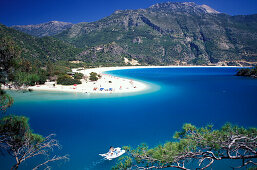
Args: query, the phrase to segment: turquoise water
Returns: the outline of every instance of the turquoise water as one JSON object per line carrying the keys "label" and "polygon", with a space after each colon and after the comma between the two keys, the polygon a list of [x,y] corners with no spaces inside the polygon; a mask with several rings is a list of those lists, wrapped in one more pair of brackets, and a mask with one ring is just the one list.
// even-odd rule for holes
{"label": "turquoise water", "polygon": [[[66,93],[40,92],[24,93],[13,93],[15,100],[15,105],[8,111],[11,113],[22,114],[30,117],[30,123],[35,132],[45,135],[52,133],[58,134],[56,137],[62,145],[62,149],[56,153],[61,154],[69,154],[71,159],[67,162],[58,162],[51,164],[54,169],[60,169],[65,170],[98,169],[102,170],[111,168],[115,161],[105,161],[97,154],[106,152],[110,146],[119,146],[128,145],[135,146],[143,142],[151,146],[155,146],[164,142],[172,139],[174,132],[180,129],[184,123],[190,123],[201,126],[211,123],[217,128],[221,127],[224,123],[229,122],[245,126],[253,126],[257,127],[257,110],[256,106],[257,84],[257,80],[255,79],[234,76],[238,68],[160,68],[158,69],[140,69],[111,71],[110,74],[136,79],[154,84],[153,88],[147,91],[134,94],[114,95],[93,95]],[[227,169],[230,162],[224,161],[215,164],[213,168],[218,169]],[[9,169],[10,165],[10,160],[5,157],[1,161],[1,169]],[[21,166],[21,169],[30,169],[37,160],[33,161],[28,161]],[[236,161],[232,163],[238,165]]]}

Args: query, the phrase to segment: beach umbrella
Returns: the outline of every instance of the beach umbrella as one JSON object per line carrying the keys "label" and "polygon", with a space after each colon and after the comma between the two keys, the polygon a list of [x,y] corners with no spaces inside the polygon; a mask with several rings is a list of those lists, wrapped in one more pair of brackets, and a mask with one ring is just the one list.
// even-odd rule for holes
{"label": "beach umbrella", "polygon": [[77,84],[74,84],[73,90],[74,89],[76,89]]}

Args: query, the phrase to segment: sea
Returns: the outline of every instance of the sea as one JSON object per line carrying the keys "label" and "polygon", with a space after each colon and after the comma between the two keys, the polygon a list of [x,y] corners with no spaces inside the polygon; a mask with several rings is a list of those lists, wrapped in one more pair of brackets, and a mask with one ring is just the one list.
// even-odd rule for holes
{"label": "sea", "polygon": [[[175,132],[181,130],[184,123],[190,123],[198,127],[200,127],[210,124],[214,125],[214,129],[220,128],[227,122],[246,127],[257,127],[257,79],[235,76],[239,68],[235,67],[200,67],[186,68],[151,68],[133,69],[109,71],[108,74],[127,78],[144,82],[150,87],[147,90],[135,93],[117,94],[94,94],[72,93],[38,91],[28,92],[9,92],[14,98],[14,105],[8,110],[6,114],[13,114],[28,116],[31,127],[35,132],[46,136],[50,134],[56,134],[55,139],[57,139],[62,147],[60,149],[55,148],[52,155],[69,155],[69,160],[48,163],[53,169],[62,170],[107,170],[112,168],[118,160],[104,160],[99,154],[108,152],[110,146],[117,147],[127,146],[136,147],[143,142],[151,147],[154,147],[171,140]],[[213,169],[228,169],[241,165],[241,161],[217,161],[210,167]],[[14,164],[15,160],[6,153],[1,153],[0,170],[9,169]],[[32,168],[44,158],[30,158],[20,165],[19,169],[26,170]]]}

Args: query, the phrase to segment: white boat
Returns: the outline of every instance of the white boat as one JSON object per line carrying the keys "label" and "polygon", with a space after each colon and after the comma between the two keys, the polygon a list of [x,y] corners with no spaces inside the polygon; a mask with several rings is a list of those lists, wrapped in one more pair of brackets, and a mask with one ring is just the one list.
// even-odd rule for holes
{"label": "white boat", "polygon": [[116,149],[115,147],[113,151],[110,151],[104,154],[98,154],[103,157],[105,158],[103,159],[111,160],[116,158],[124,154],[125,152],[125,150],[120,149],[122,148],[117,147]]}

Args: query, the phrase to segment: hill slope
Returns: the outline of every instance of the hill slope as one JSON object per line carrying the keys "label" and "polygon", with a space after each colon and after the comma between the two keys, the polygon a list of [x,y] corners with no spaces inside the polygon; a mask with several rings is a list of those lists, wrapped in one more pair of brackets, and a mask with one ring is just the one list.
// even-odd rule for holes
{"label": "hill slope", "polygon": [[38,38],[31,36],[0,24],[0,38],[9,37],[14,40],[14,41],[18,47],[19,46],[22,50],[21,55],[26,58],[33,60],[37,60],[45,62],[48,60],[56,61],[58,60],[62,60],[75,59],[76,53],[77,55],[80,51],[80,50],[69,44],[59,40],[52,37],[48,37]]}
{"label": "hill slope", "polygon": [[85,49],[79,56],[80,59],[89,62],[112,62],[121,63],[124,61],[124,57],[129,59],[138,61],[142,64],[164,65],[173,64],[192,64],[196,65],[227,64],[243,64],[247,65],[247,62],[253,61],[257,61],[257,15],[241,16],[231,16],[220,13],[205,5],[198,5],[194,3],[175,3],[169,2],[154,5],[146,9],[130,10],[122,10],[117,11],[110,16],[102,19],[96,22],[75,24],[70,28],[55,36],[57,38],[75,45],[77,47]]}

